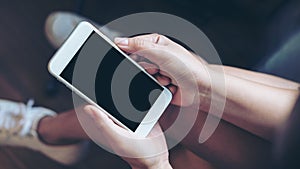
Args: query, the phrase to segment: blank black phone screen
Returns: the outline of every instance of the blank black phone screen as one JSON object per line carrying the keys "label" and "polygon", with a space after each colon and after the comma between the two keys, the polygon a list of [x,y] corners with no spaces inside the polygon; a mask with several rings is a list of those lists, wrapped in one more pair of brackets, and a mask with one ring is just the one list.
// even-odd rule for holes
{"label": "blank black phone screen", "polygon": [[148,75],[139,68],[113,47],[105,40],[94,31],[88,38],[62,72],[60,76],[100,106],[123,124],[133,131],[135,131],[163,90],[161,86]]}

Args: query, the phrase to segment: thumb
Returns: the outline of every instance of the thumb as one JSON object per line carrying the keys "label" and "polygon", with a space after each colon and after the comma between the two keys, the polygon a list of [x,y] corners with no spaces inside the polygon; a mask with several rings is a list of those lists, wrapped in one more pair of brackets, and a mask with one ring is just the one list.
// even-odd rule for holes
{"label": "thumb", "polygon": [[96,107],[91,105],[88,105],[84,107],[85,112],[94,120],[96,127],[100,130],[101,134],[105,136],[109,141],[113,141],[119,139],[118,137],[121,137],[120,133],[124,133],[124,129],[118,126],[102,111]]}
{"label": "thumb", "polygon": [[135,154],[130,154],[131,150],[134,150],[134,146],[137,144],[133,144],[135,140],[136,139],[131,138],[131,133],[117,125],[102,111],[96,107],[89,105],[84,107],[84,109],[88,115],[90,115],[92,119],[93,119],[98,130],[97,134],[102,136],[100,137],[99,137],[95,140],[96,139],[92,140],[97,142],[95,143],[100,143],[101,145],[104,141],[105,146],[110,149],[110,151],[115,153],[120,156],[127,157],[131,157]]}

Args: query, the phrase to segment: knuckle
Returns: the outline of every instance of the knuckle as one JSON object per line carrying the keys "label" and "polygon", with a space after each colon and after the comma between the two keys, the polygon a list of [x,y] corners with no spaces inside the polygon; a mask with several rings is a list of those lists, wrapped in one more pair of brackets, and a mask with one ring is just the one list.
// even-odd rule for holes
{"label": "knuckle", "polygon": [[106,125],[105,122],[101,121],[102,120],[97,120],[97,128],[102,129],[104,129]]}
{"label": "knuckle", "polygon": [[155,42],[153,43],[158,44],[160,39],[161,39],[162,35],[161,35],[157,33],[153,33],[151,37],[152,37],[152,42]]}
{"label": "knuckle", "polygon": [[145,46],[145,41],[143,39],[137,38],[138,39],[134,39],[134,43],[136,47],[140,48],[144,46]]}
{"label": "knuckle", "polygon": [[154,33],[150,36],[152,36],[152,42],[156,43],[154,44],[159,44],[164,45],[167,38],[166,36],[156,33]]}

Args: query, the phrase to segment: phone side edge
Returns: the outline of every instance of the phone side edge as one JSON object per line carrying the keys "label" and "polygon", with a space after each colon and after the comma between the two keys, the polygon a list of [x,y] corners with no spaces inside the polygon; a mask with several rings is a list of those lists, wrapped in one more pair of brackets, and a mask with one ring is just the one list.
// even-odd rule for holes
{"label": "phone side edge", "polygon": [[170,103],[172,99],[172,94],[167,88],[163,86],[163,90],[164,89],[159,96],[146,115],[143,120],[138,127],[135,132],[138,135],[142,137],[146,137],[150,132],[159,119],[166,109]]}
{"label": "phone side edge", "polygon": [[76,54],[80,48],[85,42],[86,40],[92,32],[94,30],[92,25],[87,22],[83,21],[78,24],[74,29],[66,40],[62,45],[55,53],[50,60],[48,64],[48,71],[53,75],[56,77],[59,76],[64,69],[71,60]]}

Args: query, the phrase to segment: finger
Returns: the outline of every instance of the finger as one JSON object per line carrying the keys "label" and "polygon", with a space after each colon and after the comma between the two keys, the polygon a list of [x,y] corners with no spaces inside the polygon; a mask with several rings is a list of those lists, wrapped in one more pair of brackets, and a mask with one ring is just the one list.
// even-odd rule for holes
{"label": "finger", "polygon": [[165,76],[159,74],[155,76],[155,77],[160,84],[164,86],[166,86],[170,84],[171,83],[171,79]]}
{"label": "finger", "polygon": [[169,75],[166,71],[160,70],[159,69],[159,73],[164,76],[169,77],[170,77],[170,73]]}
{"label": "finger", "polygon": [[189,92],[182,91],[181,88],[177,88],[177,89],[171,101],[172,104],[180,106],[187,106],[191,105],[194,101],[194,94]]}
{"label": "finger", "polygon": [[169,47],[169,45],[175,43],[162,35],[154,34],[152,34],[145,38],[146,35],[132,38],[116,38],[115,41],[116,43],[120,48],[126,52],[133,53],[140,55],[151,61],[151,62],[158,63],[162,62],[166,59],[170,57],[170,51],[165,49],[166,43]]}
{"label": "finger", "polygon": [[123,45],[127,45],[127,43],[133,42],[135,43],[141,41],[139,40],[147,41],[160,45],[167,45],[171,42],[173,42],[170,39],[164,36],[159,34],[153,33],[154,34],[149,34],[138,36],[137,36],[130,38],[123,38],[117,37],[115,38],[115,42],[116,44],[121,46]]}
{"label": "finger", "polygon": [[177,86],[171,84],[167,86],[167,87],[174,96],[177,90]]}
{"label": "finger", "polygon": [[151,131],[148,135],[147,137],[149,138],[159,136],[163,134],[162,131],[161,127],[158,122],[157,122]]}
{"label": "finger", "polygon": [[144,68],[148,73],[152,75],[156,74],[159,70],[157,65],[146,62],[142,61],[144,62],[138,62],[138,64]]}
{"label": "finger", "polygon": [[142,61],[154,64],[154,63],[150,61],[150,60],[145,58],[145,57],[140,56],[139,61],[139,62],[143,62]]}
{"label": "finger", "polygon": [[159,74],[161,74],[163,76],[167,77],[171,80],[170,84],[171,83],[175,85],[177,85],[177,83],[175,79],[173,79],[175,78],[171,76],[169,72],[168,74],[167,72],[160,69],[159,70]]}
{"label": "finger", "polygon": [[126,132],[125,129],[124,129],[117,125],[103,112],[94,106],[90,105],[88,105],[84,107],[85,112],[89,115],[91,116],[91,117],[94,121],[97,127],[100,131],[102,135],[112,142],[116,142],[121,139],[122,139],[120,134]]}
{"label": "finger", "polygon": [[141,61],[141,57],[135,54],[132,54],[128,56],[135,61],[136,62],[137,62]]}
{"label": "finger", "polygon": [[136,54],[135,52],[135,54],[131,54],[129,55],[134,61],[139,62],[146,62],[154,64],[155,63],[151,62],[148,58],[147,60],[146,58]]}

